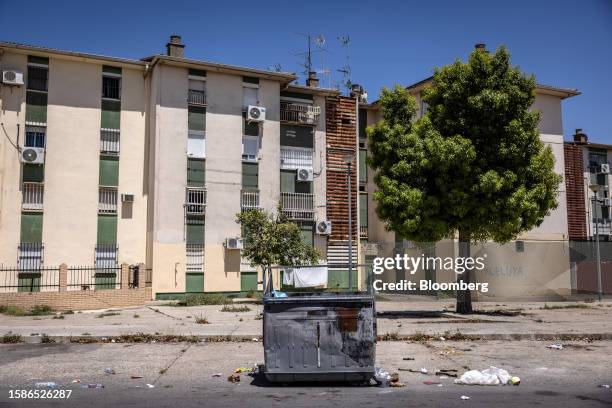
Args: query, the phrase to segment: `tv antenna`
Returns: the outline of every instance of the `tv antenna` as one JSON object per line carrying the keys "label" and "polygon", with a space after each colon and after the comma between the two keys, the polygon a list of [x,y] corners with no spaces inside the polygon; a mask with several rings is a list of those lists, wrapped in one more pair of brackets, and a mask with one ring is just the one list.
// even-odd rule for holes
{"label": "tv antenna", "polygon": [[341,47],[345,50],[345,64],[339,69],[337,71],[342,74],[342,85],[350,91],[352,83],[351,80],[351,71],[349,55],[349,51],[350,39],[349,35],[341,35],[337,37],[337,38],[340,43]]}
{"label": "tv antenna", "polygon": [[304,57],[304,62],[298,64],[304,68],[302,72],[307,78],[310,72],[314,72],[329,76],[332,72],[330,70],[324,67],[318,70],[313,68],[313,54],[318,53],[324,54],[328,52],[325,46],[326,41],[325,37],[321,34],[314,36],[308,33],[296,33],[307,38],[307,50],[293,55]]}

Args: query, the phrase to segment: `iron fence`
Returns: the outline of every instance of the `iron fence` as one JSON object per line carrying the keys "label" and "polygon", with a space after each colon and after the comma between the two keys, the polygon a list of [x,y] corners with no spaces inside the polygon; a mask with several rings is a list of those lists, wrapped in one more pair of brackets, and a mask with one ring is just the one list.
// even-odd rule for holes
{"label": "iron fence", "polygon": [[116,289],[121,289],[121,267],[80,266],[78,267],[72,267],[68,268],[67,281],[67,290],[93,290]]}
{"label": "iron fence", "polygon": [[21,292],[59,291],[59,267],[36,268],[24,269],[20,267],[12,268],[0,267],[0,293]]}

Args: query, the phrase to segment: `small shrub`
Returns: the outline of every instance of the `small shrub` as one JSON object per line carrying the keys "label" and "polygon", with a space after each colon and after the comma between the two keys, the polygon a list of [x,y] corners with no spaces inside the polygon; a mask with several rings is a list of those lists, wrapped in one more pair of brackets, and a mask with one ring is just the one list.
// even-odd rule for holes
{"label": "small shrub", "polygon": [[209,324],[209,322],[205,316],[201,315],[200,316],[195,318],[195,322],[198,324]]}
{"label": "small shrub", "polygon": [[75,312],[71,310],[68,310],[61,313],[64,315],[76,314],[75,313]]}
{"label": "small shrub", "polygon": [[66,317],[63,315],[55,315],[54,314],[53,319],[63,319]]}
{"label": "small shrub", "polygon": [[0,343],[6,344],[10,344],[21,343],[23,340],[21,335],[17,334],[13,334],[12,332],[9,332],[1,337],[0,338]]}
{"label": "small shrub", "polygon": [[225,304],[221,310],[221,312],[232,312],[236,313],[243,312],[247,312],[251,310],[248,306],[242,305],[244,306],[237,306],[230,304]]}
{"label": "small shrub", "polygon": [[54,312],[52,308],[50,306],[46,305],[36,305],[31,308],[30,313],[31,316],[35,316],[48,315],[52,314]]}
{"label": "small shrub", "polygon": [[165,374],[167,372],[168,368],[164,368],[160,370],[159,373],[161,375]]}
{"label": "small shrub", "polygon": [[141,317],[137,314],[135,314],[134,313],[133,318],[139,318]]}
{"label": "small shrub", "polygon": [[57,342],[55,340],[51,338],[46,334],[43,333],[41,339],[41,343],[48,344]]}
{"label": "small shrub", "polygon": [[186,298],[184,303],[180,304],[186,306],[211,305],[219,305],[224,304],[231,303],[231,299],[225,295],[219,294],[199,294],[195,295],[188,295]]}
{"label": "small shrub", "polygon": [[256,315],[254,319],[255,320],[262,320],[263,318],[263,313],[259,313],[261,314]]}
{"label": "small shrub", "polygon": [[96,318],[104,318],[104,317],[120,315],[120,313],[118,312],[105,312],[96,316]]}
{"label": "small shrub", "polygon": [[27,316],[28,312],[22,308],[14,306],[1,306],[0,309],[0,313],[2,313],[11,316]]}

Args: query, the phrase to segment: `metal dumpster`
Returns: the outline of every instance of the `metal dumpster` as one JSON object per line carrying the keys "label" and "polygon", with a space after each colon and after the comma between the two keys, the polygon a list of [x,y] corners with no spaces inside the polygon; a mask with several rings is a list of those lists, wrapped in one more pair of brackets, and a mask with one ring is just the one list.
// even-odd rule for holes
{"label": "metal dumpster", "polygon": [[266,291],[264,296],[263,335],[265,362],[265,375],[268,380],[274,382],[317,381],[345,381],[358,382],[367,381],[374,376],[376,330],[374,297],[367,293],[331,293],[327,292],[313,293],[286,293],[286,297],[274,297],[272,291]]}

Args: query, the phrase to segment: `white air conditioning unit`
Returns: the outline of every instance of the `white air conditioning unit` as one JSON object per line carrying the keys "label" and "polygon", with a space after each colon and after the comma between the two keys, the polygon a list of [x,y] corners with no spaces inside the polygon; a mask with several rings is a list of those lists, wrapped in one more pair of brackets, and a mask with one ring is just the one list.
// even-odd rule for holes
{"label": "white air conditioning unit", "polygon": [[134,195],[132,194],[121,194],[121,201],[125,203],[133,203],[134,201]]}
{"label": "white air conditioning unit", "polygon": [[600,169],[600,173],[609,174],[610,172],[610,165],[606,163],[607,164],[601,164]]}
{"label": "white air conditioning unit", "polygon": [[226,238],[226,240],[225,245],[226,249],[238,250],[243,249],[243,242],[241,238],[235,237],[231,237],[233,238]]}
{"label": "white air conditioning unit", "polygon": [[266,108],[264,107],[249,105],[247,109],[247,121],[252,122],[262,122],[265,120],[266,112]]}
{"label": "white air conditioning unit", "polygon": [[316,233],[320,235],[330,235],[332,230],[332,225],[331,221],[325,220],[317,222],[316,227]]}
{"label": "white air conditioning unit", "polygon": [[19,86],[24,84],[23,78],[23,74],[24,73],[13,70],[5,70],[7,71],[2,71],[2,82],[7,85],[14,85]]}
{"label": "white air conditioning unit", "polygon": [[307,182],[308,181],[313,181],[313,170],[308,168],[297,168],[296,175],[297,181]]}
{"label": "white air conditioning unit", "polygon": [[612,199],[610,198],[604,198],[603,201],[603,206],[612,206]]}
{"label": "white air conditioning unit", "polygon": [[20,160],[22,163],[33,164],[44,164],[45,150],[46,149],[38,147],[24,147],[20,152]]}

